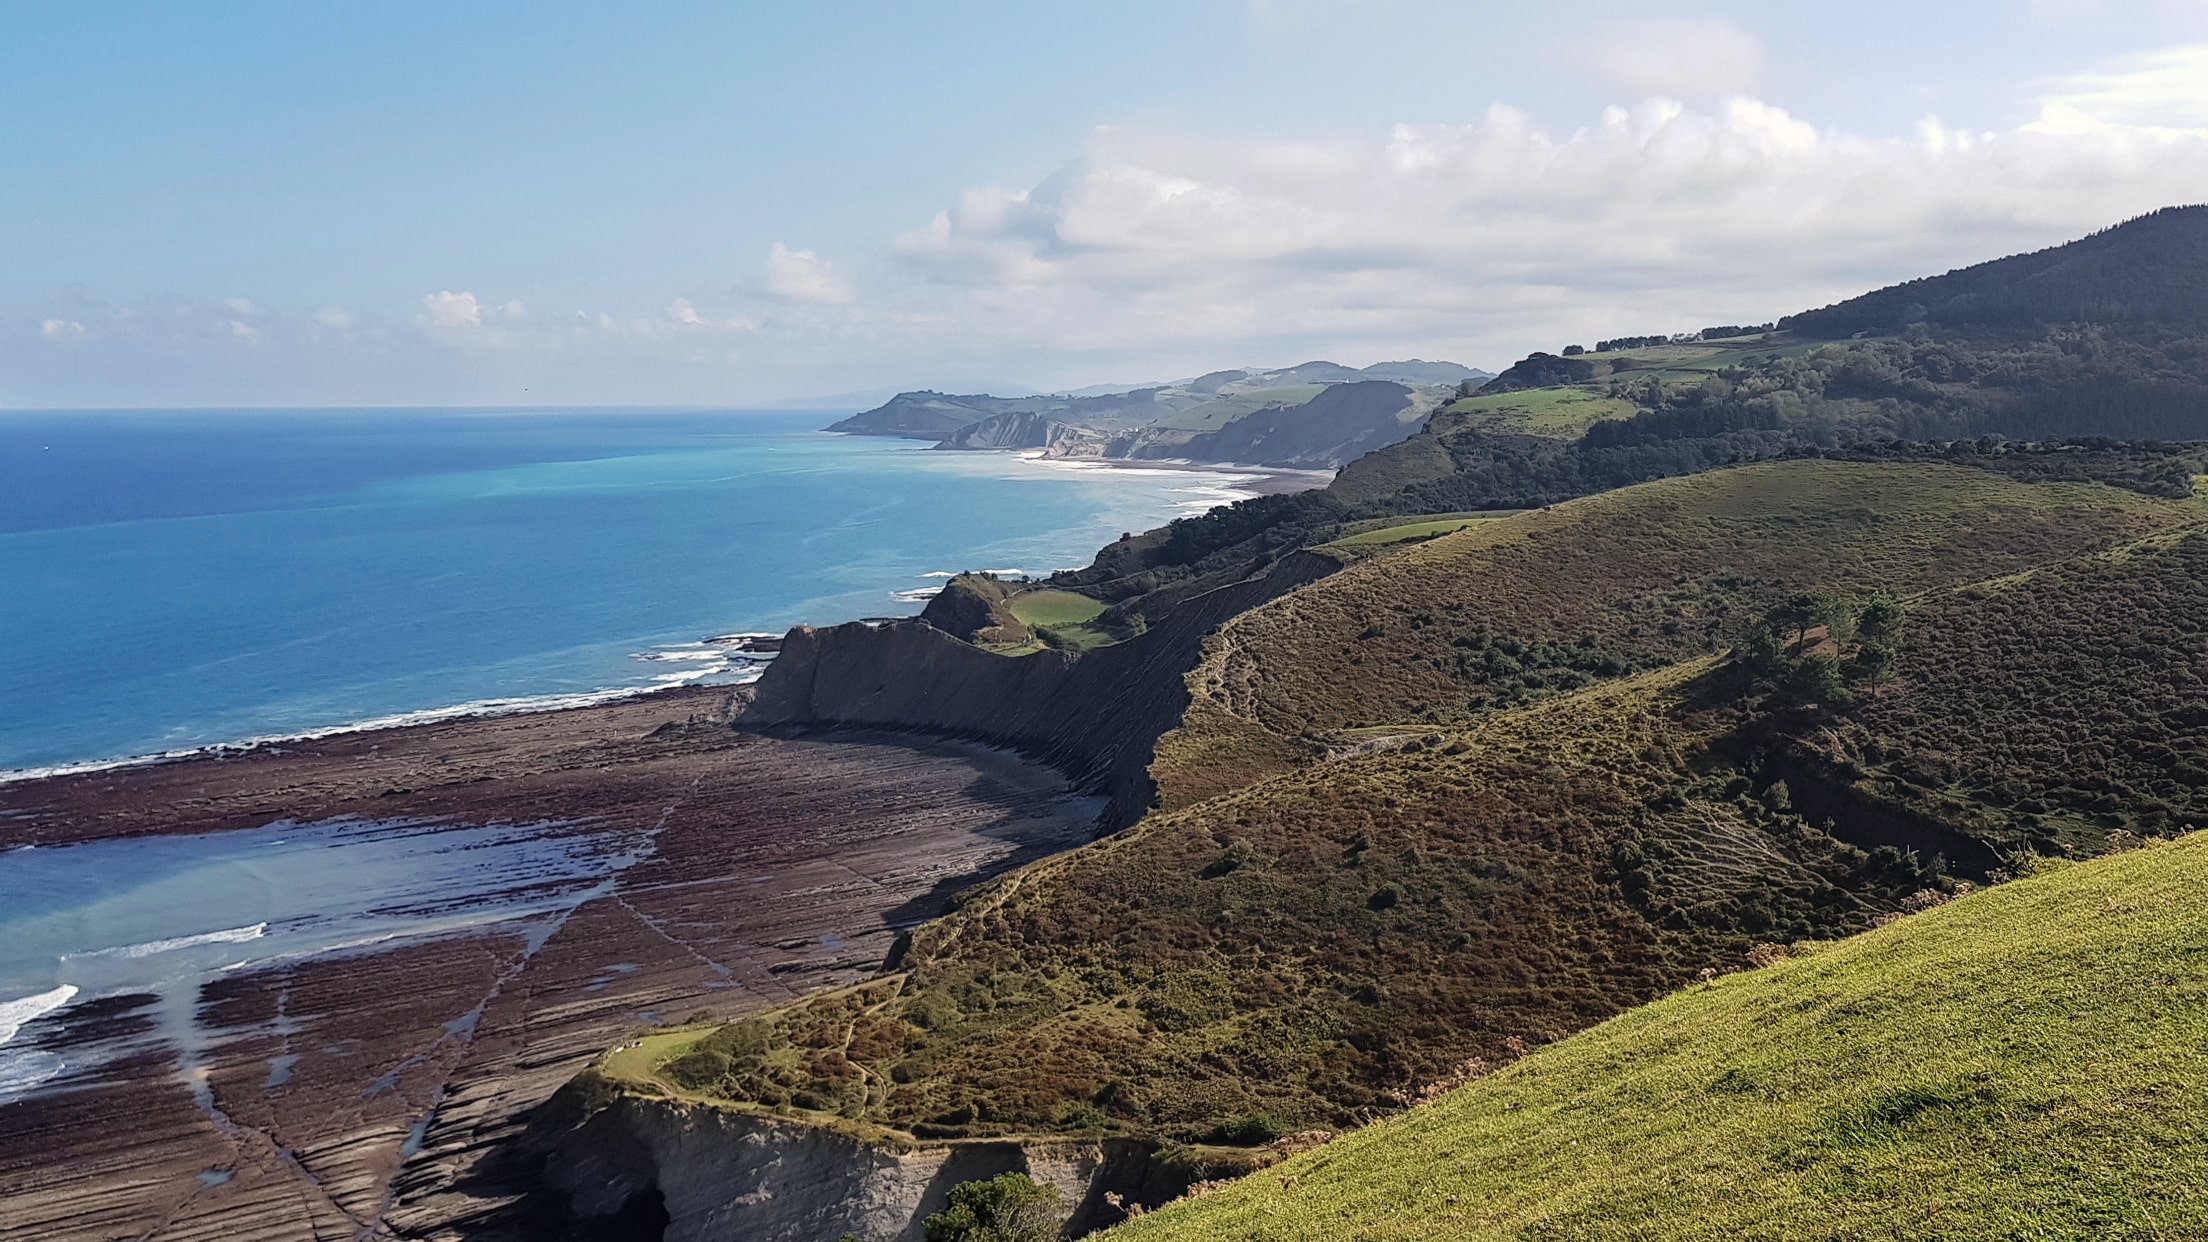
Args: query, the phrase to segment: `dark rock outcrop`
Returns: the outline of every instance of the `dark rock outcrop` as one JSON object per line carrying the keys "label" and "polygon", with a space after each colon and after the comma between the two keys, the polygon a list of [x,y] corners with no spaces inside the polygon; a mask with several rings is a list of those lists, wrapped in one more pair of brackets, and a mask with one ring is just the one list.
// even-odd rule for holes
{"label": "dark rock outcrop", "polygon": [[[828,1129],[674,1101],[628,1097],[617,1100],[560,1140],[546,1166],[546,1185],[534,1215],[540,1235],[580,1237],[647,1236],[678,1242],[742,1237],[760,1242],[810,1242],[852,1234],[868,1239],[919,1242],[926,1217],[944,1208],[951,1189],[965,1182],[1018,1171],[1056,1189],[1071,1213],[1066,1232],[1078,1237],[1126,1218],[1105,1196],[1151,1208],[1178,1196],[1204,1171],[1199,1166],[1161,1161],[1152,1143],[1124,1140],[983,1141],[899,1149],[867,1144]],[[645,1230],[621,1229],[626,1221],[644,1224]]]}
{"label": "dark rock outcrop", "polygon": [[746,728],[864,727],[889,728],[981,740],[1008,746],[1055,765],[1111,798],[1107,819],[1113,828],[1130,823],[1148,808],[1156,793],[1148,772],[1157,739],[1179,721],[1189,702],[1184,676],[1199,660],[1203,638],[1228,618],[1340,568],[1339,560],[1305,551],[1286,558],[1256,576],[1188,598],[1128,642],[1079,654],[1050,649],[1015,657],[987,652],[918,619],[874,627],[859,623],[790,630],[781,655],[758,684],[758,698],[738,721]]}
{"label": "dark rock outcrop", "polygon": [[948,581],[921,613],[920,620],[965,642],[1020,643],[1030,638],[1029,632],[1007,606],[1011,593],[1004,583],[987,574],[962,573]]}

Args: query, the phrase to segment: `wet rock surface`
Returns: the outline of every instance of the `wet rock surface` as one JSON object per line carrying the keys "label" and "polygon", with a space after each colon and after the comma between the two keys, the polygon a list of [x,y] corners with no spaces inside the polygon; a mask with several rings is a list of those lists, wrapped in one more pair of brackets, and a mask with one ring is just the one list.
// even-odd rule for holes
{"label": "wet rock surface", "polygon": [[0,847],[239,828],[349,816],[430,818],[456,826],[545,822],[548,830],[648,834],[652,848],[597,895],[549,922],[509,923],[240,970],[200,989],[196,1021],[211,1050],[189,1071],[159,1037],[145,997],[88,997],[25,1028],[19,1038],[66,1054],[99,1045],[92,1066],[0,1108],[0,1235],[45,1238],[523,1237],[516,1211],[538,1170],[518,1144],[529,1114],[599,1052],[633,1033],[704,1011],[733,1017],[875,969],[901,929],[936,913],[949,894],[985,876],[1090,839],[1102,806],[1051,771],[983,746],[867,735],[762,738],[730,730],[732,691],[693,689],[585,709],[344,735],[217,757],[0,786]]}

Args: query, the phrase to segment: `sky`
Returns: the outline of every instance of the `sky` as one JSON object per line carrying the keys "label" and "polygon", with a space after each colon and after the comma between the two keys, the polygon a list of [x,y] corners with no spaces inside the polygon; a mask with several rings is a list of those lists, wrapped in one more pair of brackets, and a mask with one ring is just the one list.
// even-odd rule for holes
{"label": "sky", "polygon": [[0,0],[0,407],[416,405],[758,405],[913,388],[1010,391],[1163,380],[1226,367],[1438,357],[1497,370],[1536,348],[1772,318],[1892,282],[2068,240],[2162,205],[2208,200],[2208,0],[1869,0],[1819,5],[1246,0],[863,3],[200,3]]}

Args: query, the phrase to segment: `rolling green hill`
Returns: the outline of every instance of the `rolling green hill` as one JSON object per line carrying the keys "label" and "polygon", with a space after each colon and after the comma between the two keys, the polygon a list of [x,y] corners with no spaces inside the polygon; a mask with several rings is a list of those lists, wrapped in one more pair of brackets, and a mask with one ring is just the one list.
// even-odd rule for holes
{"label": "rolling green hill", "polygon": [[1399,1118],[1345,1137],[1232,1187],[1174,1205],[1111,1233],[1130,1242],[1521,1239],[2190,1238],[2208,1233],[2208,837],[2208,833],[2032,875],[1774,965],[1695,986],[1534,1054]]}

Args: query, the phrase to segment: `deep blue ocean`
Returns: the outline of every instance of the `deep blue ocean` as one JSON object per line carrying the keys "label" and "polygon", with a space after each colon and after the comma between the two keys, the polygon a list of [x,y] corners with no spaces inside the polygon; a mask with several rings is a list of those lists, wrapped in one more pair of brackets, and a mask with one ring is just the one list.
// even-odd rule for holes
{"label": "deep blue ocean", "polygon": [[834,414],[814,412],[299,411],[0,413],[0,771],[69,765],[307,732],[495,701],[553,701],[738,673],[716,636],[917,611],[912,593],[960,569],[1047,571],[1086,563],[1102,543],[1235,497],[1234,474],[1068,467],[1004,454],[936,452],[919,443],[822,434]]}

